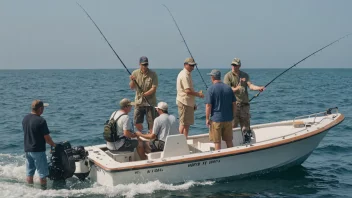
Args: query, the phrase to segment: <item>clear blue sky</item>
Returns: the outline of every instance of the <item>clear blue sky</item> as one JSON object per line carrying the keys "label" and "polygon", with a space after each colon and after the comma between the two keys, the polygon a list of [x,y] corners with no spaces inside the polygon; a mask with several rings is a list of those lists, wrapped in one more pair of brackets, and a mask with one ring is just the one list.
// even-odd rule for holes
{"label": "clear blue sky", "polygon": [[[161,4],[166,4],[173,13],[200,68],[227,68],[234,57],[239,57],[242,61],[242,68],[286,68],[318,49],[338,38],[352,32],[352,0],[297,0],[293,1],[271,0],[244,0],[240,1],[232,0],[169,0],[165,1],[157,0],[127,0],[123,1],[113,0],[106,1],[80,0],[79,2],[90,14],[128,67],[137,67],[139,57],[145,55],[150,58],[150,68],[178,68],[183,66],[184,59],[189,56],[180,36],[172,20],[167,11]],[[43,0],[0,0],[0,69],[60,69],[119,68],[123,67],[92,23],[74,1],[62,0],[53,1]],[[352,68],[352,35],[317,54],[298,66],[299,68],[326,67],[337,67]]]}

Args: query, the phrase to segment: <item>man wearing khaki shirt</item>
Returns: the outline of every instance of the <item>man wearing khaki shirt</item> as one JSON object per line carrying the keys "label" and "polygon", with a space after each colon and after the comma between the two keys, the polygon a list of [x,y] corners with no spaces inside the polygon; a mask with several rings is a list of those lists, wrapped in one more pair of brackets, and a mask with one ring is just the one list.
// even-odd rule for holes
{"label": "man wearing khaki shirt", "polygon": [[180,133],[188,137],[189,129],[190,125],[194,125],[194,111],[196,110],[195,97],[205,98],[202,92],[195,92],[192,79],[191,72],[193,71],[196,64],[192,58],[187,58],[184,62],[184,69],[178,74],[176,88],[177,86],[177,94],[176,103],[178,107],[179,121],[180,121],[179,128]]}
{"label": "man wearing khaki shirt", "polygon": [[[138,131],[142,131],[143,128],[144,116],[146,116],[149,131],[151,131],[153,127],[153,123],[156,116],[156,114],[154,106],[156,106],[156,91],[158,84],[158,78],[155,72],[148,68],[149,64],[148,57],[142,56],[139,61],[140,65],[140,69],[134,70],[130,78],[130,88],[136,90],[135,100],[135,104],[134,119],[135,125]],[[135,84],[135,80],[138,83],[139,87]]]}

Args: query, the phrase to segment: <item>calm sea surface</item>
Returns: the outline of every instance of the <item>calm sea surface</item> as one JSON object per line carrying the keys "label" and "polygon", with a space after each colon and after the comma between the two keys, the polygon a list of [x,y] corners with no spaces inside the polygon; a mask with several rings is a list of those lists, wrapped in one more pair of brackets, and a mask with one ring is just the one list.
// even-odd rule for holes
{"label": "calm sea surface", "polygon": [[[30,104],[33,99],[41,99],[51,104],[45,110],[43,117],[47,120],[53,141],[60,141],[69,140],[73,146],[99,144],[104,143],[102,135],[103,123],[118,106],[116,102],[125,97],[133,99],[135,93],[128,88],[129,79],[127,71],[121,70],[0,70],[0,197],[117,197],[121,196],[134,197],[314,197],[352,197],[352,125],[351,121],[352,113],[352,69],[292,69],[272,83],[259,97],[252,101],[251,109],[252,119],[252,124],[264,123],[292,119],[296,116],[304,115],[323,111],[331,107],[338,107],[345,116],[345,121],[330,131],[310,157],[300,166],[284,171],[248,178],[223,182],[208,181],[204,182],[190,182],[172,185],[161,183],[157,181],[144,184],[119,185],[114,187],[104,187],[88,181],[81,182],[74,178],[69,179],[65,186],[55,186],[49,181],[48,190],[40,190],[38,186],[30,187],[25,184],[25,171],[23,145],[23,132],[21,126],[22,119],[30,110]],[[179,69],[157,69],[159,80],[159,86],[157,90],[157,101],[167,101],[172,114],[177,115],[175,83]],[[285,69],[249,69],[244,71],[248,72],[252,82],[258,85],[264,85]],[[203,100],[197,99],[199,107],[195,114],[196,122],[191,128],[190,134],[199,134],[208,132],[205,125],[205,111]],[[206,89],[198,74],[196,70],[192,74],[196,90]],[[205,75],[210,69],[199,70],[209,86],[211,80]],[[229,70],[222,69],[222,75]],[[257,93],[251,92],[251,96]]]}

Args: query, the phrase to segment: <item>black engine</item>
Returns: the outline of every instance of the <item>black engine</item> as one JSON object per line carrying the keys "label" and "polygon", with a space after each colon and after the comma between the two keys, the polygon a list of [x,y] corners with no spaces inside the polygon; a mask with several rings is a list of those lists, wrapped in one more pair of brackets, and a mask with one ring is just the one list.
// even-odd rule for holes
{"label": "black engine", "polygon": [[[64,180],[73,176],[75,172],[76,168],[75,162],[76,162],[87,159],[88,154],[87,150],[86,152],[83,146],[74,147],[72,148],[70,143],[66,141],[67,142],[61,142],[56,144],[56,147],[52,147],[51,154],[51,156],[49,164],[49,179],[55,181],[60,180]],[[82,178],[82,176],[80,173],[79,178],[79,179],[84,179],[88,174],[86,174],[84,178]]]}

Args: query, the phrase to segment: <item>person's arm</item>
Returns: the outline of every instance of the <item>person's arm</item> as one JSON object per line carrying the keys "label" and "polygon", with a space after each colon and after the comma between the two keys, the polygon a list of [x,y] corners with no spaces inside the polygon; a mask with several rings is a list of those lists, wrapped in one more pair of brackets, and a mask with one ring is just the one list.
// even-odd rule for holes
{"label": "person's arm", "polygon": [[187,88],[186,90],[185,88],[185,93],[188,95],[192,95],[197,97],[204,98],[204,94],[200,91],[201,92],[196,92],[189,88]]}
{"label": "person's arm", "polygon": [[206,93],[205,99],[206,109],[206,126],[209,127],[211,123],[210,117],[211,115],[212,99],[213,86],[209,87]]}
{"label": "person's arm", "polygon": [[53,147],[57,146],[56,145],[52,140],[51,136],[48,134],[50,133],[48,128],[47,123],[45,119],[43,119],[43,121],[41,123],[40,127],[40,131],[44,137],[45,140],[47,144],[48,144]]}
{"label": "person's arm", "polygon": [[127,115],[124,119],[123,117],[122,123],[123,121],[123,132],[124,136],[129,137],[127,138],[132,138],[136,137],[136,134],[131,132],[132,127],[132,123],[130,121],[128,116]]}
{"label": "person's arm", "polygon": [[134,70],[130,76],[130,81],[129,85],[131,89],[135,89],[136,87],[135,83],[136,77],[135,72]]}
{"label": "person's arm", "polygon": [[256,91],[262,91],[266,88],[263,86],[257,86],[252,83],[249,81],[247,81],[247,84],[250,89]]}
{"label": "person's arm", "polygon": [[151,95],[155,93],[156,91],[156,87],[152,87],[152,88],[148,90],[148,91],[143,93],[143,97],[146,97]]}
{"label": "person's arm", "polygon": [[[234,114],[235,114],[237,109],[236,110],[237,107],[236,102],[233,102],[232,104],[233,110],[233,114]],[[234,116],[236,115],[233,115],[233,118]]]}
{"label": "person's arm", "polygon": [[211,113],[211,109],[212,105],[210,104],[206,104],[206,126],[209,127],[211,123],[210,117]]}
{"label": "person's arm", "polygon": [[232,83],[230,78],[228,74],[226,74],[224,78],[224,84],[225,84],[229,85],[234,93],[241,88],[240,83],[236,85],[232,86]]}
{"label": "person's arm", "polygon": [[53,147],[57,146],[56,145],[52,140],[51,136],[48,134],[46,135],[44,135],[44,140],[45,138],[46,143]]}
{"label": "person's arm", "polygon": [[136,132],[136,134],[139,138],[140,137],[147,139],[155,139],[156,137],[157,136],[153,133],[144,134],[140,132]]}
{"label": "person's arm", "polygon": [[135,77],[131,75],[130,78],[130,84],[129,82],[130,89],[134,90],[135,88],[135,84],[133,79],[135,79]]}
{"label": "person's arm", "polygon": [[202,91],[198,92],[195,92],[193,88],[191,88],[191,79],[187,77],[184,77],[180,79],[182,87],[183,87],[186,94],[189,95],[195,96],[197,97],[204,98],[204,93],[203,95]]}
{"label": "person's arm", "polygon": [[153,123],[153,128],[151,133],[145,134],[144,134],[140,132],[136,132],[136,134],[139,138],[140,137],[147,139],[155,139],[157,138],[156,133],[157,135],[160,129],[160,127],[158,123],[158,118],[156,118]]}
{"label": "person's arm", "polygon": [[127,138],[132,138],[136,137],[136,134],[131,132],[130,130],[124,130],[124,136],[129,137]]}

